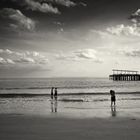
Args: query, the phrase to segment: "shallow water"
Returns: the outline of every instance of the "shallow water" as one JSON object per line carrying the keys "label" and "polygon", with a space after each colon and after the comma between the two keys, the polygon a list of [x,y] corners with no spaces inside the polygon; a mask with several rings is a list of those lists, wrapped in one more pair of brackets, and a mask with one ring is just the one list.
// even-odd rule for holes
{"label": "shallow water", "polygon": [[[0,79],[0,114],[21,115],[37,115],[54,117],[58,116],[65,117],[76,117],[80,118],[93,117],[116,117],[123,116],[140,117],[140,81],[119,81],[115,82],[107,79],[109,78],[43,78],[36,78],[32,79],[24,78],[22,79]],[[117,104],[116,108],[110,108],[110,97],[109,90],[112,89],[116,91]],[[50,99],[50,90],[51,86],[58,87],[58,97],[57,101]],[[4,96],[1,94],[11,94]],[[23,96],[17,96],[18,94],[21,95]],[[33,96],[38,95],[40,96]]]}
{"label": "shallow water", "polygon": [[85,95],[58,96],[57,100],[53,99],[52,99],[48,96],[32,97],[20,98],[22,97],[14,98],[0,98],[0,114],[19,115],[34,115],[54,117],[69,117],[88,118],[92,118],[97,117],[101,118],[112,117],[138,117],[139,119],[140,113],[140,95],[136,95],[125,94],[121,95],[117,95],[117,103],[116,107],[112,108],[110,106],[110,96],[108,95],[89,95],[85,96]]}

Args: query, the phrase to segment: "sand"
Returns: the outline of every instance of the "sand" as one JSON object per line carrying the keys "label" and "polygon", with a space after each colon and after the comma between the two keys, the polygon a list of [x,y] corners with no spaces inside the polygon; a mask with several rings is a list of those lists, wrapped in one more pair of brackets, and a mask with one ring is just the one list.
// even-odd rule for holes
{"label": "sand", "polygon": [[[94,97],[94,101],[84,102],[77,100],[74,102],[68,100],[62,101],[59,99],[53,102],[47,98],[16,98],[10,99],[12,98],[1,99],[0,114],[0,140],[140,140],[140,99],[130,100],[134,97],[126,94],[124,97],[120,96],[117,99],[117,106],[113,108],[110,107],[110,100],[100,101],[95,101],[97,97]],[[121,98],[127,98],[127,100],[118,100]],[[98,99],[102,99],[102,96],[97,98]],[[136,98],[139,96],[133,96]]]}
{"label": "sand", "polygon": [[84,119],[72,118],[55,117],[51,118],[50,117],[32,116],[5,114],[7,115],[0,115],[0,140],[114,140],[139,140],[140,138],[140,119],[123,117],[123,118],[119,117],[99,118],[88,118]]}

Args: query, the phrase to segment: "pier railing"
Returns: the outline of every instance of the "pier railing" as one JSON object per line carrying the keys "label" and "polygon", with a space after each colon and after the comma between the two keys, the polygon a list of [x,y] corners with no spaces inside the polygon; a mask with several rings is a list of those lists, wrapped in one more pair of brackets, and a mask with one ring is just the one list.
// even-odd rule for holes
{"label": "pier railing", "polygon": [[140,74],[138,74],[138,71],[128,70],[120,70],[114,69],[112,70],[113,74],[111,75],[109,75],[109,79],[116,81],[140,81]]}

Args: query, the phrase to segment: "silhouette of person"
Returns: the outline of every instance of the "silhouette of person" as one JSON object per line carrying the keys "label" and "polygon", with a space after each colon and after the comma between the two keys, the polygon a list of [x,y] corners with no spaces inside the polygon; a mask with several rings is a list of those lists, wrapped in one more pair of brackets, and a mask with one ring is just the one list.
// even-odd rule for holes
{"label": "silhouette of person", "polygon": [[115,117],[116,115],[116,107],[115,106],[111,106],[111,113],[112,117]]}
{"label": "silhouette of person", "polygon": [[52,87],[51,90],[51,99],[53,99],[53,95],[54,87]]}
{"label": "silhouette of person", "polygon": [[115,91],[114,90],[110,90],[111,100],[111,107],[114,103],[114,107],[116,103]]}
{"label": "silhouette of person", "polygon": [[57,88],[55,88],[54,93],[54,97],[57,98],[58,92],[57,93]]}

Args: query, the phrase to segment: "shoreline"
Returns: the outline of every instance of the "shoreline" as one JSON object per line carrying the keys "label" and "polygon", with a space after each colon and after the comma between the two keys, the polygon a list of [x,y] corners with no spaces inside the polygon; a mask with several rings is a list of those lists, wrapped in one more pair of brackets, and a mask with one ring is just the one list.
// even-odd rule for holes
{"label": "shoreline", "polygon": [[[46,96],[47,97],[51,95],[49,94],[39,94],[25,93],[7,93],[9,94],[5,93],[1,93],[3,94],[0,94],[0,98],[4,98],[9,97],[7,98],[12,97],[29,97],[42,96]],[[110,93],[108,92],[94,92],[90,93],[59,93],[58,96],[70,96],[85,95],[110,95]],[[133,95],[140,95],[140,91],[135,91],[137,92],[116,92],[116,95],[130,95],[128,94]]]}

